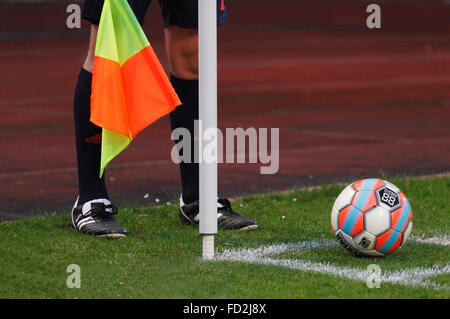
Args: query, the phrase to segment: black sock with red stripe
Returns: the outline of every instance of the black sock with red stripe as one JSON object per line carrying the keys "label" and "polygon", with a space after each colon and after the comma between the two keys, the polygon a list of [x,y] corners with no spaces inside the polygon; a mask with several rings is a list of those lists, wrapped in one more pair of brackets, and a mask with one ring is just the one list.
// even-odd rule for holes
{"label": "black sock with red stripe", "polygon": [[[183,105],[176,108],[170,115],[171,125],[172,131],[180,127],[189,129],[191,137],[191,163],[183,163],[185,162],[179,163],[182,186],[183,201],[187,204],[199,200],[199,164],[194,162],[194,143],[195,139],[194,132],[194,121],[199,119],[199,87],[198,80],[189,80],[177,78],[171,74],[170,80]],[[180,142],[177,139],[175,143]]]}
{"label": "black sock with red stripe", "polygon": [[102,129],[90,122],[90,100],[91,92],[92,74],[84,69],[81,69],[76,86],[74,98],[74,114],[77,158],[79,196],[78,203],[79,205],[91,200],[99,198],[108,198],[108,195],[105,183],[105,174],[100,180],[99,176],[101,152],[101,135]]}

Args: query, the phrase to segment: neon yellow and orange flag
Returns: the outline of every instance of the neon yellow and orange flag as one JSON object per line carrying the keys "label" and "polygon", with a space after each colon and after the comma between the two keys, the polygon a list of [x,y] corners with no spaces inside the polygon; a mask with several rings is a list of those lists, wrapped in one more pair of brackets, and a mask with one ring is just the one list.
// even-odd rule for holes
{"label": "neon yellow and orange flag", "polygon": [[102,128],[102,139],[100,177],[102,176],[105,168],[110,161],[128,146],[138,133],[146,127],[173,110],[181,103],[166,74],[152,48],[134,14],[126,0],[105,0],[98,31],[94,62],[91,101],[91,122]]}

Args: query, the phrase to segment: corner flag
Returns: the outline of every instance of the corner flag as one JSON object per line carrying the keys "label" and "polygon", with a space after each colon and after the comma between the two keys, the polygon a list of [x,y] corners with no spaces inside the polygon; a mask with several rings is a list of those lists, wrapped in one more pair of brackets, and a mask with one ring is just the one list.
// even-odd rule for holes
{"label": "corner flag", "polygon": [[128,146],[137,134],[146,127],[173,110],[181,103],[160,63],[128,3],[126,0],[105,0],[99,26],[95,51],[91,100],[91,122],[103,128],[102,133],[102,139],[100,177],[102,176],[105,168],[110,161]]}

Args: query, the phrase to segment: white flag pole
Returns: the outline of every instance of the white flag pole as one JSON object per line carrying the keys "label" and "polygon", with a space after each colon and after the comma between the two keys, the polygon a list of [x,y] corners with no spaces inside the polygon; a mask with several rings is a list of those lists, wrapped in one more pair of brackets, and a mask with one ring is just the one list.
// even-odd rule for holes
{"label": "white flag pole", "polygon": [[[199,142],[200,161],[199,192],[199,230],[203,240],[203,259],[208,260],[214,258],[214,236],[217,232],[217,196],[218,192],[217,171],[217,0],[198,0],[198,16],[199,20],[198,24],[199,42],[199,102],[200,136],[203,140]],[[211,151],[204,155],[203,150],[207,144],[210,151],[213,144],[214,150],[211,159]],[[215,132],[212,137],[204,134],[206,130]]]}

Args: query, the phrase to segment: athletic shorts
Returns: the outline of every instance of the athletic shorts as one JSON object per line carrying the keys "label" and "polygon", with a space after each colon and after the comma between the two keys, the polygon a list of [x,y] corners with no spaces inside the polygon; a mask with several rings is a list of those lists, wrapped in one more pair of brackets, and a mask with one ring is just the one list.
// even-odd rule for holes
{"label": "athletic shorts", "polygon": [[[164,26],[174,25],[185,28],[198,28],[198,0],[159,0],[160,5],[164,21]],[[82,15],[82,18],[89,21],[94,24],[98,25],[100,20],[104,0],[84,0]],[[141,25],[143,24],[146,12],[152,0],[128,0],[129,3],[137,19]],[[217,0],[218,4],[217,23],[219,25],[228,21],[226,9],[224,4],[224,0]]]}

